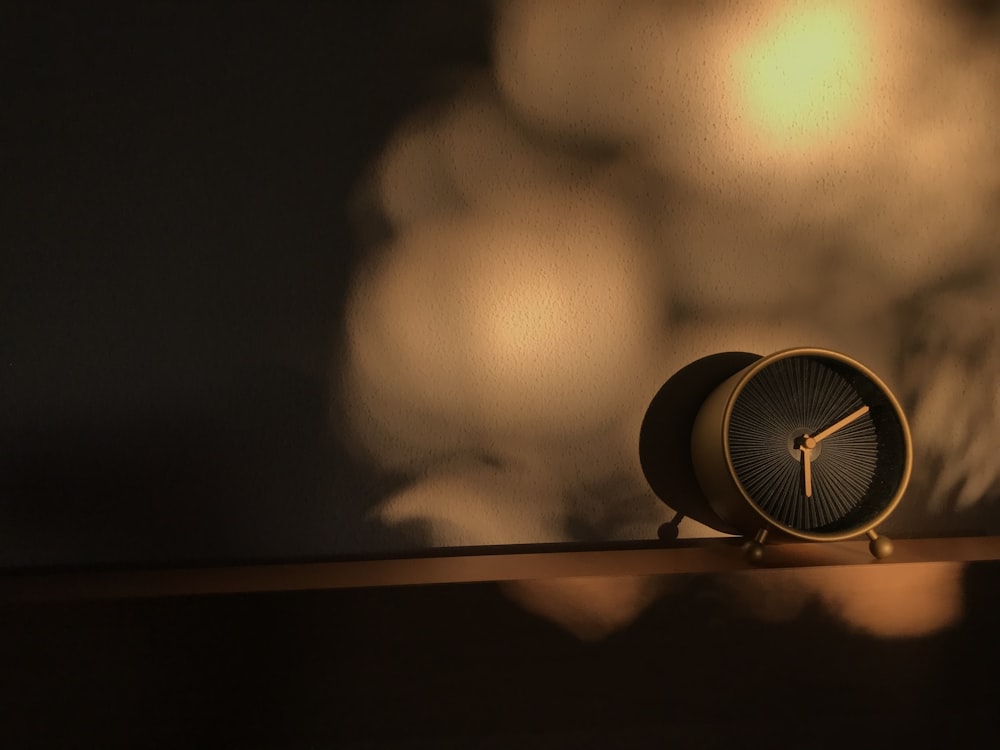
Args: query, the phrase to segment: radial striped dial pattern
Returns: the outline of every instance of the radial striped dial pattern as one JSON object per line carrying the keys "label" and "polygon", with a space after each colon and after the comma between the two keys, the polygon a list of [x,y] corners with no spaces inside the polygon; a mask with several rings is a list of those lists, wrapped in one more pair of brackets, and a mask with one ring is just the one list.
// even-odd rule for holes
{"label": "radial striped dial pattern", "polygon": [[839,537],[856,530],[861,531],[897,501],[908,472],[908,431],[898,405],[883,384],[871,373],[849,359],[817,350],[805,354],[769,358],[740,383],[730,401],[724,441],[732,474],[743,494],[764,517],[784,530],[822,537],[828,534]]}
{"label": "radial striped dial pattern", "polygon": [[810,494],[805,493],[805,452],[801,446],[805,435],[821,432],[822,426],[830,425],[866,406],[844,376],[815,359],[783,359],[766,368],[745,386],[733,406],[728,429],[729,451],[736,477],[762,510],[783,525],[798,529],[814,530],[827,527],[847,515],[862,502],[875,476],[878,452],[878,439],[870,411],[828,437],[813,450]]}

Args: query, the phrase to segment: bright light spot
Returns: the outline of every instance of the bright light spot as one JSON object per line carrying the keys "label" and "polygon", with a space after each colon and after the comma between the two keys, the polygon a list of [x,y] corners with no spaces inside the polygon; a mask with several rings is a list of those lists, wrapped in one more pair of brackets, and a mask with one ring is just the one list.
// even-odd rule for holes
{"label": "bright light spot", "polygon": [[863,28],[865,19],[858,12],[844,6],[800,11],[771,23],[736,54],[735,60],[737,79],[746,114],[753,128],[777,145],[797,146],[808,145],[848,127],[860,111],[870,73],[867,69],[869,45]]}

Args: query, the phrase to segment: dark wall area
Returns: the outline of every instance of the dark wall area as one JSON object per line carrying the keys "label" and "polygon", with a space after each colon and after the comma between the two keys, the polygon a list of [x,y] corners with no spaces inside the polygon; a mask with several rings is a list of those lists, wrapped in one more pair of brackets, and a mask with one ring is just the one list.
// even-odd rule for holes
{"label": "dark wall area", "polygon": [[483,60],[488,17],[480,4],[402,3],[145,2],[0,3],[0,85],[5,106],[0,131],[0,565],[300,556],[349,552],[378,541],[392,548],[392,533],[372,529],[364,514],[391,481],[371,476],[332,434],[328,417],[329,373],[337,355],[344,293],[355,259],[348,219],[349,199],[363,168],[400,117],[428,95],[434,73],[460,62]]}

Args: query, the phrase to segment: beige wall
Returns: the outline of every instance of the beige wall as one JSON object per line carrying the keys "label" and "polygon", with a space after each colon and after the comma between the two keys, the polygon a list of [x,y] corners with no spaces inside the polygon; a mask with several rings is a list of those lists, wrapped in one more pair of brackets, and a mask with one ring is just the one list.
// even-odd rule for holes
{"label": "beige wall", "polygon": [[[666,377],[700,356],[731,350],[767,353],[798,344],[838,348],[872,366],[905,400],[912,417],[917,453],[913,495],[923,517],[972,507],[996,489],[998,470],[988,443],[973,436],[1000,426],[1000,395],[996,257],[1000,225],[999,30],[937,2],[738,2],[704,6],[642,2],[535,3],[528,0],[498,5],[491,69],[460,73],[452,92],[400,124],[359,188],[361,202],[382,214],[392,230],[354,278],[347,314],[348,358],[333,387],[346,406],[350,433],[379,468],[409,477],[409,482],[374,510],[387,525],[424,522],[435,545],[491,544],[599,538],[650,538],[671,513],[648,489],[639,470],[636,443],[643,411]],[[712,533],[687,521],[681,535]]]}

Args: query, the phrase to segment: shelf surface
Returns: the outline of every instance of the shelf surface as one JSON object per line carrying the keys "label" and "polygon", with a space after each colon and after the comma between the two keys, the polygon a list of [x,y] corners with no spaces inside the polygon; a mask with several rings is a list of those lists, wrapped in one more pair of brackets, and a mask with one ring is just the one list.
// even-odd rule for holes
{"label": "shelf surface", "polygon": [[37,601],[153,597],[480,582],[597,576],[605,577],[715,573],[761,569],[966,562],[1000,559],[1000,536],[894,539],[895,552],[886,560],[874,560],[869,554],[867,541],[820,543],[792,543],[768,545],[764,561],[750,566],[741,555],[740,538],[715,538],[676,546],[622,549],[526,551],[485,552],[385,559],[177,568],[6,572],[0,575],[0,601]]}

